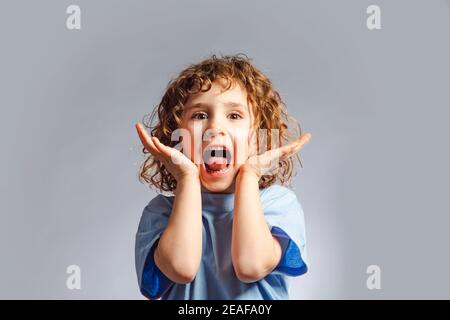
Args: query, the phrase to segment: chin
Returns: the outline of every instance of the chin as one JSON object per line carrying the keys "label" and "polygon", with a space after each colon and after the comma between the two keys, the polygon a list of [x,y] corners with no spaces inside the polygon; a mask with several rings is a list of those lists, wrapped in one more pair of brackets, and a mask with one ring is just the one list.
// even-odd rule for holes
{"label": "chin", "polygon": [[219,176],[215,176],[208,173],[203,164],[200,170],[200,179],[202,186],[207,192],[222,193],[230,193],[234,192],[234,179],[236,173],[233,165],[225,175]]}

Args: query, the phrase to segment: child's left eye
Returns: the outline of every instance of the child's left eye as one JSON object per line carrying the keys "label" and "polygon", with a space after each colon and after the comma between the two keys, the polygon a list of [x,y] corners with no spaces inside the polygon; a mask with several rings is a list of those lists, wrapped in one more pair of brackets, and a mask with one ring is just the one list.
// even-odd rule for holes
{"label": "child's left eye", "polygon": [[239,114],[237,113],[233,113],[231,114],[230,115],[231,119],[235,120],[240,119],[243,117]]}

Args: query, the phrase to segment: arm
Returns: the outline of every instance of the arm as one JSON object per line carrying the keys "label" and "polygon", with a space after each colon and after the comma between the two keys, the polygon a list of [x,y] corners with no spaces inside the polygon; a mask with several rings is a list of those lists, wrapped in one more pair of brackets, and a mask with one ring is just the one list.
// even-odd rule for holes
{"label": "arm", "polygon": [[279,241],[272,235],[266,222],[260,201],[258,181],[259,177],[251,171],[241,170],[236,179],[236,185],[233,224],[232,237],[232,263],[237,276],[242,282],[252,282],[257,281],[263,278],[275,268],[280,260],[282,251]]}
{"label": "arm", "polygon": [[177,187],[175,191],[175,198],[173,208],[166,227],[159,240],[154,252],[154,260],[157,267],[171,280],[178,283],[189,283],[194,279],[200,264],[201,259],[202,241],[202,225],[201,194],[198,165],[196,165],[178,150],[164,145],[155,137],[150,137],[143,126],[139,122],[136,127],[139,136],[144,146],[153,156],[157,160],[161,162],[174,177],[177,182]]}
{"label": "arm", "polygon": [[171,280],[178,283],[189,283],[194,279],[200,264],[201,259],[202,241],[202,224],[200,182],[197,176],[187,175],[177,182],[177,186],[174,203],[167,227],[161,236],[154,255],[155,263],[160,270]]}
{"label": "arm", "polygon": [[241,166],[236,180],[231,252],[233,266],[239,279],[244,282],[252,282],[260,280],[272,271],[278,264],[281,258],[282,250],[280,242],[271,233],[265,219],[260,200],[259,191],[259,180],[263,174],[266,174],[277,168],[280,159],[286,159],[299,151],[311,138],[311,134],[304,134],[292,143],[273,150],[269,150],[260,155],[251,152],[249,159]]}

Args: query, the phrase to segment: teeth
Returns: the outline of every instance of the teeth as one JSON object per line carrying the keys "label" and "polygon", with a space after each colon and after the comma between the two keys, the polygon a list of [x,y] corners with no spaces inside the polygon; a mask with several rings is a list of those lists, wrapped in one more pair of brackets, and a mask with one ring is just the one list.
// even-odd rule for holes
{"label": "teeth", "polygon": [[216,173],[222,173],[228,170],[229,166],[228,165],[224,168],[219,170],[212,170],[207,167],[209,166],[206,166],[207,171],[211,173],[213,172]]}
{"label": "teeth", "polygon": [[213,154],[216,156],[221,156],[225,157],[226,156],[226,152],[224,148],[219,147],[215,147],[210,150],[210,151],[215,153]]}
{"label": "teeth", "polygon": [[231,159],[231,154],[229,150],[224,147],[216,146],[208,148],[207,148],[205,152],[204,153],[204,161],[207,162],[209,158],[214,157],[222,157],[227,159],[227,163],[230,163]]}

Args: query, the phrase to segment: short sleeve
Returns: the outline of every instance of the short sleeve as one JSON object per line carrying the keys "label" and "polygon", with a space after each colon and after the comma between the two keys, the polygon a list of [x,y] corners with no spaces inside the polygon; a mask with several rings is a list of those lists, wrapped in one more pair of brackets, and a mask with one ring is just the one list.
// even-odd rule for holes
{"label": "short sleeve", "polygon": [[271,274],[279,274],[293,276],[298,276],[308,272],[306,249],[306,237],[304,215],[302,207],[295,194],[292,190],[282,186],[276,185],[272,185],[261,197],[264,214],[270,229],[273,236],[277,237],[280,242],[282,250],[282,255],[279,263]]}
{"label": "short sleeve", "polygon": [[150,201],[143,211],[136,236],[135,247],[135,261],[139,287],[142,294],[149,299],[159,299],[162,294],[174,283],[162,273],[156,265],[154,259],[154,251],[161,235],[167,225],[171,209],[171,203],[168,198],[160,194]]}

